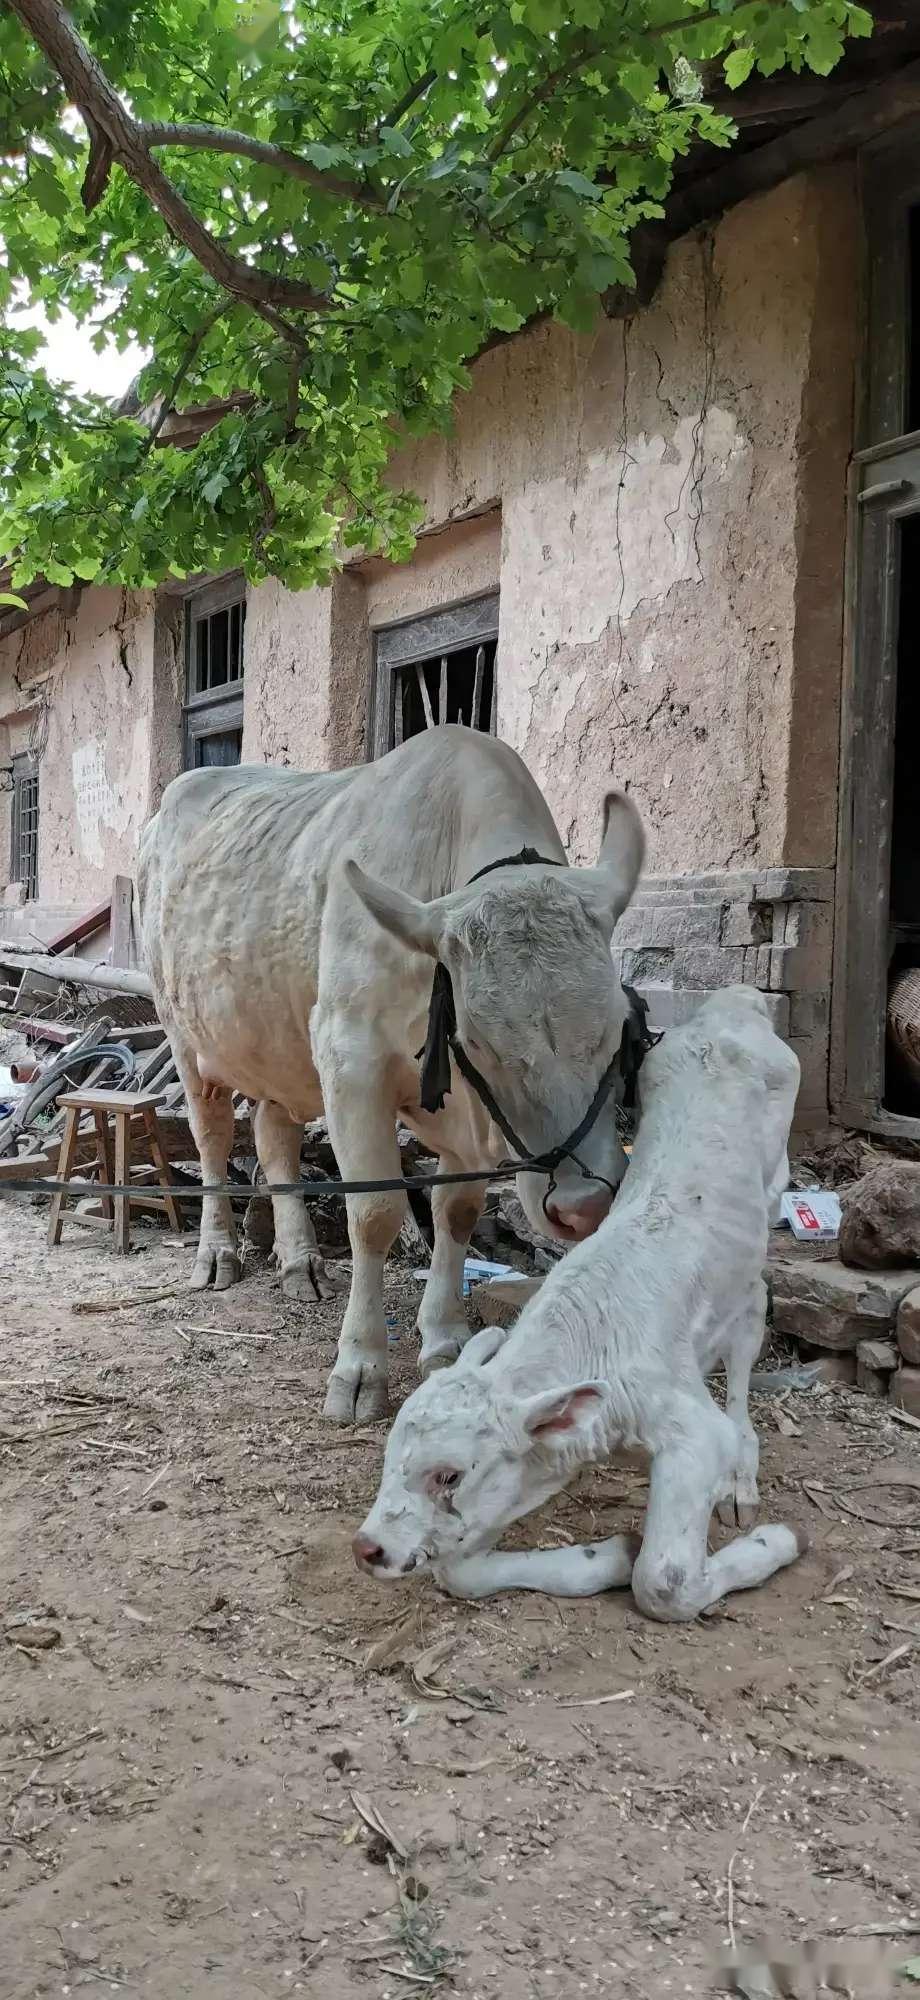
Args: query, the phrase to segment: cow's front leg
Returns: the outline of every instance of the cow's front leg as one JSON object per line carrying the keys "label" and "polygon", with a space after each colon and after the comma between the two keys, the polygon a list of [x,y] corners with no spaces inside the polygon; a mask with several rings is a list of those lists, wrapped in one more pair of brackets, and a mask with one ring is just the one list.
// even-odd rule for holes
{"label": "cow's front leg", "polygon": [[[431,1194],[435,1239],[432,1260],[418,1316],[421,1345],[418,1366],[422,1375],[454,1362],[469,1336],[470,1328],[463,1305],[463,1274],[470,1236],[483,1211],[487,1183],[483,1180],[451,1186],[436,1186]],[[438,1173],[462,1171],[462,1163],[453,1155],[441,1154]]]}
{"label": "cow's front leg", "polygon": [[[231,1091],[211,1084],[203,1094],[197,1063],[177,1057],[177,1067],[186,1092],[189,1122],[200,1159],[203,1184],[225,1184],[234,1131],[234,1114]],[[240,1279],[241,1267],[237,1246],[237,1227],[229,1197],[205,1193],[202,1204],[199,1245],[190,1281],[191,1289],[205,1289],[213,1278],[215,1290],[226,1289]]]}
{"label": "cow's front leg", "polygon": [[[402,1225],[409,1207],[405,1195],[394,1190],[349,1197],[346,1204],[353,1267],[351,1288],[324,1408],[326,1418],[341,1425],[371,1420],[388,1414],[387,1339],[383,1292],[385,1258]],[[323,1091],[329,1135],[343,1180],[401,1180],[401,1162],[395,1127],[395,1109],[391,1107],[384,1082],[370,1062],[360,1072],[341,1066],[327,1082],[323,1076]]]}
{"label": "cow's front leg", "polygon": [[[314,1226],[301,1194],[272,1195],[275,1230],[275,1246],[284,1297],[309,1301],[334,1296],[341,1286],[329,1274],[317,1247]],[[300,1180],[300,1151],[303,1127],[293,1121],[283,1107],[270,1101],[261,1101],[256,1108],[254,1132],[259,1161],[268,1183],[291,1183]]]}
{"label": "cow's front leg", "polygon": [[723,1355],[726,1374],[726,1416],[735,1424],[738,1440],[738,1463],[732,1490],[717,1506],[718,1517],[723,1525],[749,1527],[756,1517],[759,1505],[757,1478],[759,1466],[759,1441],[750,1417],[748,1404],[750,1376],[763,1344],[767,1305],[766,1285],[758,1279],[748,1301],[736,1314],[724,1336]]}

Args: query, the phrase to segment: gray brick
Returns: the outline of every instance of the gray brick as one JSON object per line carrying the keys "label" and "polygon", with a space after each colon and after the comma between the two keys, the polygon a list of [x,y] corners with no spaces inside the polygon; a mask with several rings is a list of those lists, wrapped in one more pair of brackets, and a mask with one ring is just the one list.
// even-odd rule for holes
{"label": "gray brick", "polygon": [[831,973],[831,951],[829,943],[786,946],[782,945],[769,947],[771,961],[769,981],[770,990],[814,994],[828,990]]}
{"label": "gray brick", "polygon": [[812,994],[792,993],[790,997],[790,1033],[796,1037],[807,1038],[825,1036],[828,1029],[830,1008],[829,997],[826,992]]}
{"label": "gray brick", "polygon": [[773,941],[773,905],[769,902],[746,900],[723,903],[720,927],[720,941],[723,946],[742,945],[762,945]]}
{"label": "gray brick", "polygon": [[718,904],[695,907],[681,903],[663,907],[642,908],[634,903],[627,908],[617,926],[615,935],[617,948],[665,947],[680,948],[692,944],[718,944],[720,908]]}
{"label": "gray brick", "polygon": [[834,894],[834,870],[830,868],[817,869],[776,867],[759,871],[755,878],[755,894],[765,899],[783,901],[832,902]]}
{"label": "gray brick", "polygon": [[744,951],[740,946],[722,950],[717,947],[691,946],[676,954],[673,974],[675,987],[716,989],[743,981]]}

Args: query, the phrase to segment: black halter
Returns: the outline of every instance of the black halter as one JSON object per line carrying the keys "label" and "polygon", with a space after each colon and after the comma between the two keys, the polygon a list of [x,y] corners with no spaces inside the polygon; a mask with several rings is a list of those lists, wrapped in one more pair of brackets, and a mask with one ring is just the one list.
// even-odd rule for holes
{"label": "black halter", "polygon": [[[631,1007],[623,1026],[620,1046],[601,1078],[586,1114],[565,1141],[538,1156],[532,1156],[503,1112],[486,1081],[467,1054],[456,1035],[456,1013],[450,973],[440,960],[435,967],[424,1048],[420,1053],[420,1105],[429,1114],[441,1110],[451,1087],[451,1058],[521,1162],[523,1170],[544,1172],[550,1179],[543,1206],[555,1188],[555,1171],[564,1158],[572,1159],[586,1179],[604,1180],[604,1176],[591,1171],[577,1156],[577,1148],[592,1128],[615,1083],[619,1082],[618,1099],[627,1110],[635,1105],[638,1074],[646,1052],[660,1039],[647,1028],[647,1003],[631,986],[622,985]],[[474,874],[471,883],[499,867],[524,865],[565,866],[525,847],[516,855],[496,860]]]}

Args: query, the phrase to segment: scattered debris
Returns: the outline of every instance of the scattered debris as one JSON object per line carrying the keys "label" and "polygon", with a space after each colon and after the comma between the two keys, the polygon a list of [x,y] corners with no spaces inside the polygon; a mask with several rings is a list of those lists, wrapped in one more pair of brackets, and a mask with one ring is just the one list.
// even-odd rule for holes
{"label": "scattered debris", "polygon": [[350,1796],[355,1810],[367,1828],[379,1838],[399,1861],[408,1864],[409,1856],[408,1850],[383,1817],[371,1799],[365,1795],[356,1791],[351,1791]]}

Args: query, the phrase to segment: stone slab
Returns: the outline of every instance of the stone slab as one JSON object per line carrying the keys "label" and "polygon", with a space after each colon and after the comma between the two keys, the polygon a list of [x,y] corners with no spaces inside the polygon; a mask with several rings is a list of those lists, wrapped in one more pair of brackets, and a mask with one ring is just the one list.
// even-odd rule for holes
{"label": "stone slab", "polygon": [[920,1281],[920,1270],[879,1268],[872,1271],[859,1271],[842,1264],[838,1258],[822,1256],[820,1247],[787,1243],[781,1250],[773,1249],[767,1271],[775,1331],[803,1339],[817,1347],[839,1352],[855,1350],[861,1341],[893,1334],[900,1302]]}

